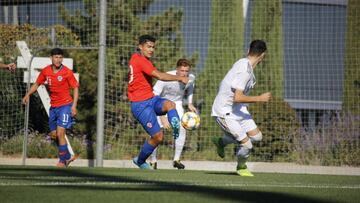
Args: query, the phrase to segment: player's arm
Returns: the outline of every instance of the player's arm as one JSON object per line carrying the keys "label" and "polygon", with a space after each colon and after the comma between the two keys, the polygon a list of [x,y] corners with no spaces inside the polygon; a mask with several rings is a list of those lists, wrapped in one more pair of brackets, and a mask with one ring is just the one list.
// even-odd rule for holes
{"label": "player's arm", "polygon": [[32,94],[37,91],[37,90],[39,86],[39,84],[35,83],[31,86],[30,90],[29,90],[25,95],[22,100],[23,105],[24,104],[27,104],[29,100],[31,94]]}
{"label": "player's arm", "polygon": [[151,73],[152,76],[159,80],[166,81],[178,81],[183,83],[186,84],[188,83],[189,79],[188,77],[184,77],[175,75],[173,75],[156,70],[153,70]]}
{"label": "player's arm", "polygon": [[269,92],[264,93],[258,96],[248,96],[243,93],[243,90],[240,89],[236,89],[235,91],[234,98],[234,102],[241,103],[247,103],[264,102],[268,102],[271,98],[271,93]]}
{"label": "player's arm", "polygon": [[0,63],[0,68],[3,69],[8,69],[10,71],[14,71],[16,68],[16,64],[14,63],[6,64]]}
{"label": "player's arm", "polygon": [[73,103],[71,109],[73,118],[75,115],[76,117],[77,111],[77,106],[79,95],[79,88],[77,87],[76,86],[73,90]]}
{"label": "player's arm", "polygon": [[[188,102],[188,109],[193,112],[196,112],[197,114],[197,110],[196,108],[193,104],[193,95],[194,89],[195,83],[194,85],[195,78],[193,75],[193,80],[188,88],[186,92],[187,92]],[[191,75],[188,77],[191,78]]]}

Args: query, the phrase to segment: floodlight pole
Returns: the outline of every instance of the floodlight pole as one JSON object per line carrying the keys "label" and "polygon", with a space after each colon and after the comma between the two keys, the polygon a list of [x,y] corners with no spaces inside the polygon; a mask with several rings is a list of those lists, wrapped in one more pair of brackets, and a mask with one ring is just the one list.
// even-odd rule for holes
{"label": "floodlight pole", "polygon": [[106,14],[106,10],[107,4],[106,0],[100,0],[99,31],[99,43],[98,66],[98,87],[97,94],[98,92],[97,99],[97,129],[96,134],[97,132],[96,141],[96,167],[103,167],[103,155],[104,133],[104,112],[105,90],[105,79],[106,57]]}

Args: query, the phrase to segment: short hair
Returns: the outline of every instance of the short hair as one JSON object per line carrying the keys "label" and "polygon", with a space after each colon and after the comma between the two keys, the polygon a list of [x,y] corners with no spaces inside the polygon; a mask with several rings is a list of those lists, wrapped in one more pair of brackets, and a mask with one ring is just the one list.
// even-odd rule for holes
{"label": "short hair", "polygon": [[143,44],[149,41],[155,43],[156,41],[156,40],[153,36],[149,35],[143,35],[139,37],[138,42],[139,44]]}
{"label": "short hair", "polygon": [[253,40],[250,44],[249,51],[249,55],[253,55],[258,56],[265,52],[267,49],[266,43],[262,40]]}
{"label": "short hair", "polygon": [[62,49],[58,48],[53,48],[55,49],[52,49],[50,53],[51,53],[51,56],[56,55],[64,55],[64,53]]}
{"label": "short hair", "polygon": [[176,65],[177,67],[184,66],[189,66],[191,69],[192,64],[189,60],[185,59],[181,58],[183,59],[180,59],[178,60]]}

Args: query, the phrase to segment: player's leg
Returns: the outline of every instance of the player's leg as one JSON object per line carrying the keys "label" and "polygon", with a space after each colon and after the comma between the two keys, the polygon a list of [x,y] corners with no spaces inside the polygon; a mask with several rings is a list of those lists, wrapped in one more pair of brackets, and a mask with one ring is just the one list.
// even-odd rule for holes
{"label": "player's leg", "polygon": [[140,151],[139,155],[132,160],[139,168],[144,169],[151,169],[148,163],[146,163],[146,159],[150,156],[155,149],[163,140],[163,133],[157,121],[157,117],[154,108],[154,98],[143,102],[133,102],[131,105],[131,109],[134,116],[140,123],[146,131],[151,137],[148,141],[147,139]]}
{"label": "player's leg", "polygon": [[[184,169],[185,167],[186,166],[182,163],[181,163],[180,159],[183,149],[186,139],[186,131],[181,125],[180,127],[179,136],[175,141],[175,149],[174,153],[173,166],[176,168],[180,169]],[[184,110],[182,106],[182,102],[178,102],[180,103],[176,103],[176,109],[180,118],[183,116],[184,112]]]}
{"label": "player's leg", "polygon": [[157,168],[157,156],[158,146],[157,149],[156,147],[152,153],[149,158],[150,164],[150,165],[155,171]]}
{"label": "player's leg", "polygon": [[223,130],[224,134],[222,137],[212,137],[212,141],[215,146],[216,146],[217,150],[217,154],[222,158],[226,157],[225,156],[225,147],[229,144],[234,143],[238,143],[238,142],[235,138],[229,131],[228,125],[225,118],[216,117],[215,119],[217,123],[221,128]]}
{"label": "player's leg", "polygon": [[255,123],[254,120],[250,119],[245,119],[247,120],[242,120],[240,121],[241,129],[245,129],[247,137],[242,140],[241,140],[239,148],[237,151],[237,157],[238,161],[237,168],[237,173],[242,176],[253,176],[251,172],[247,169],[246,162],[248,158],[250,155],[251,150],[253,146],[252,143],[254,141],[259,141],[262,139],[262,135]]}
{"label": "player's leg", "polygon": [[154,105],[154,108],[157,115],[162,115],[167,114],[167,117],[170,124],[173,130],[173,135],[176,140],[179,135],[180,126],[180,118],[176,109],[176,107],[175,103],[169,100],[164,99],[157,96],[155,97],[156,101]]}
{"label": "player's leg", "polygon": [[237,158],[237,165],[236,169],[237,173],[241,176],[248,176],[250,177],[254,175],[249,171],[247,167],[246,162],[250,154],[252,148],[252,144],[251,140],[247,137],[243,139],[240,144],[236,154]]}
{"label": "player's leg", "polygon": [[62,166],[66,167],[79,156],[76,155],[72,157],[68,149],[68,145],[67,141],[65,137],[66,129],[70,129],[72,126],[71,103],[70,105],[67,105],[56,108],[57,109],[56,116],[57,114],[56,126],[57,124],[56,130],[57,140],[58,138],[59,161],[58,166]]}
{"label": "player's leg", "polygon": [[[149,158],[150,164],[151,167],[156,170],[157,168],[157,155],[158,147],[157,147],[150,156]],[[160,116],[157,116],[157,120],[160,127],[160,128],[164,129],[163,128],[161,121]]]}

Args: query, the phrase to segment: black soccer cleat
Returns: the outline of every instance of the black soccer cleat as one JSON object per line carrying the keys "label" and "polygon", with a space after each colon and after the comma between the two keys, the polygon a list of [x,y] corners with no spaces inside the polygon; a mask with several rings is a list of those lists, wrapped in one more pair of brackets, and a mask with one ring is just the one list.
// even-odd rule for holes
{"label": "black soccer cleat", "polygon": [[150,162],[150,167],[151,167],[155,170],[157,170],[157,162]]}
{"label": "black soccer cleat", "polygon": [[179,161],[181,160],[177,160],[173,162],[173,167],[179,169],[185,169],[185,165],[184,165]]}

